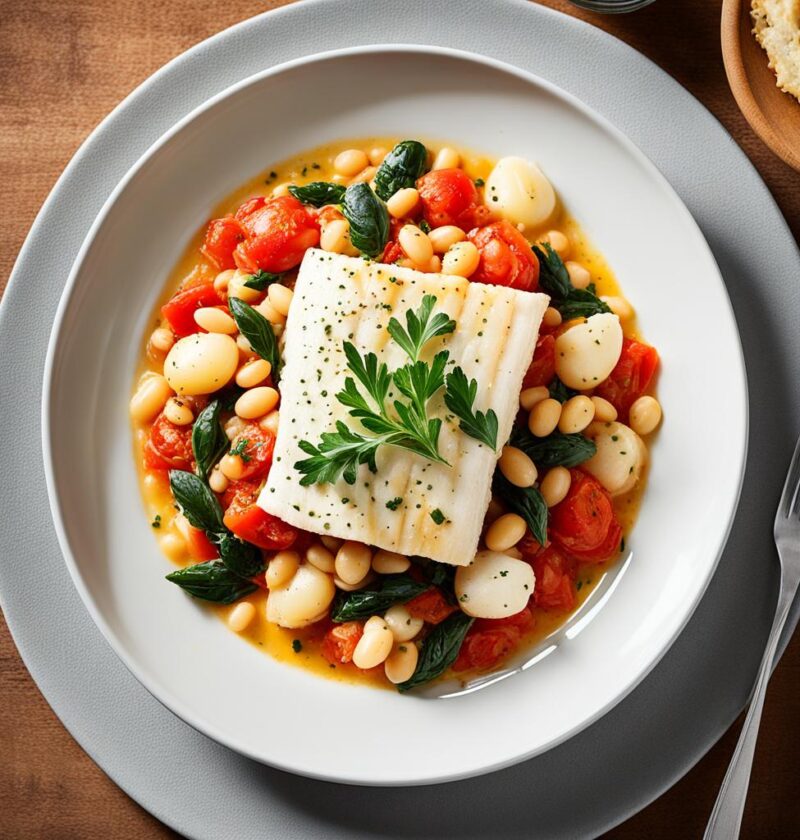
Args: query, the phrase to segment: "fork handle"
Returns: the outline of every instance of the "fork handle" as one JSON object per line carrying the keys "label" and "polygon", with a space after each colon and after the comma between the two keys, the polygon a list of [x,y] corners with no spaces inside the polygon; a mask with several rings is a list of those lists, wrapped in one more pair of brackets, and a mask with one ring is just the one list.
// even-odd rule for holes
{"label": "fork handle", "polygon": [[704,840],[736,840],[739,835],[766,691],[777,646],[792,603],[794,593],[790,587],[781,591],[778,608],[758,674],[753,697],[734,753],[716,801],[704,835]]}

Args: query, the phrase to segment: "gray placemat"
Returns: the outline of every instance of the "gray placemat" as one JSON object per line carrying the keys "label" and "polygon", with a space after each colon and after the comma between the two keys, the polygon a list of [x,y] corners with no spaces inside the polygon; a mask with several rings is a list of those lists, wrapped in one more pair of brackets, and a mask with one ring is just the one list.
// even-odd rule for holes
{"label": "gray placemat", "polygon": [[[0,484],[0,592],[3,608],[22,655],[47,699],[82,746],[123,789],[158,817],[186,835],[199,838],[576,837],[599,833],[648,803],[685,772],[729,725],[745,701],[770,623],[777,578],[770,522],[800,420],[800,330],[800,256],[773,200],[742,152],[709,113],[665,73],[626,45],[583,23],[521,0],[406,0],[307,0],[228,30],[177,59],[149,80],[102,124],[68,167],[26,242],[0,309],[0,417],[6,430],[0,450],[6,474],[25,478]],[[741,330],[750,380],[751,418],[750,453],[740,509],[720,568],[692,621],[659,666],[624,702],[579,736],[534,761],[478,779],[415,789],[366,789],[306,780],[244,760],[192,730],[156,702],[121,665],[90,620],[66,572],[50,522],[41,464],[30,457],[40,450],[39,405],[45,349],[58,297],[85,233],[112,188],[146,147],[193,107],[240,78],[282,61],[330,48],[382,42],[429,43],[483,53],[537,73],[581,98],[625,131],[664,172],[700,224],[722,268]],[[702,353],[703,336],[688,337]]]}

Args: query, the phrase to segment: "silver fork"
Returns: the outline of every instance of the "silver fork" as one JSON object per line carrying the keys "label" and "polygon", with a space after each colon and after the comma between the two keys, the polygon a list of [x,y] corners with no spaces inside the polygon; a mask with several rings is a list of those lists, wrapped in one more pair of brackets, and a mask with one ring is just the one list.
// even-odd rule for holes
{"label": "silver fork", "polygon": [[704,835],[704,840],[734,840],[738,837],[745,804],[761,716],[776,649],[784,626],[800,582],[800,440],[798,440],[789,469],[774,524],[774,535],[780,563],[780,587],[777,609],[764,655],[759,670],[751,703],[735,750]]}

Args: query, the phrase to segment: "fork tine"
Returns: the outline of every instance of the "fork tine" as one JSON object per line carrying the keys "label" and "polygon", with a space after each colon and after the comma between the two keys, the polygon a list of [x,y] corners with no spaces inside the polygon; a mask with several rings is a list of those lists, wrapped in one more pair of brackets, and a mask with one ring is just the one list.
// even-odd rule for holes
{"label": "fork tine", "polygon": [[779,510],[785,518],[789,518],[796,509],[799,495],[800,497],[800,439],[798,439],[787,475],[782,494]]}

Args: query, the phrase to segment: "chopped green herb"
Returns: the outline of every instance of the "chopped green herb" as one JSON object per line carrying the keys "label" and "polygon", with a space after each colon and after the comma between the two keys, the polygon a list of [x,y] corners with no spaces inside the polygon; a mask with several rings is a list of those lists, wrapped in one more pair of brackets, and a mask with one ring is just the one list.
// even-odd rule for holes
{"label": "chopped green herb", "polygon": [[401,505],[403,501],[402,497],[395,497],[395,498],[386,502],[386,508],[393,511],[397,510],[400,505]]}
{"label": "chopped green herb", "polygon": [[249,439],[241,439],[235,447],[231,448],[230,453],[231,455],[240,457],[244,463],[250,462],[251,458],[245,451],[249,443]]}
{"label": "chopped green herb", "polygon": [[302,652],[303,646],[301,640],[295,638],[292,641],[292,649],[296,654]]}
{"label": "chopped green herb", "polygon": [[161,516],[157,514],[154,518],[151,523],[151,527],[155,529],[159,529],[161,526]]}
{"label": "chopped green herb", "polygon": [[437,508],[430,512],[430,516],[434,523],[438,525],[443,524],[445,520],[445,516],[440,509]]}

